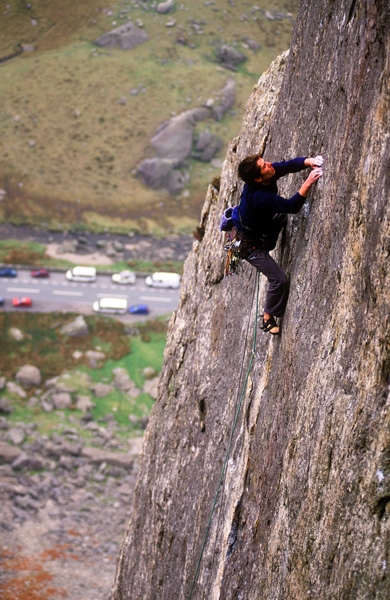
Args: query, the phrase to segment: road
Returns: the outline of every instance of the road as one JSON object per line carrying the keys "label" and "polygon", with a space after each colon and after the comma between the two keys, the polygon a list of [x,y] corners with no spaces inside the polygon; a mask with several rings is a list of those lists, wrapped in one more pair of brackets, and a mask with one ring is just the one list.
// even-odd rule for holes
{"label": "road", "polygon": [[[4,310],[40,312],[69,311],[85,314],[95,314],[92,307],[94,301],[103,297],[126,298],[129,304],[148,304],[151,316],[163,315],[172,313],[178,305],[180,294],[180,289],[161,289],[148,287],[145,283],[145,278],[137,276],[136,285],[122,285],[113,283],[110,275],[98,274],[95,282],[85,283],[71,282],[66,279],[64,272],[51,272],[49,278],[44,279],[32,278],[29,270],[18,269],[17,278],[0,278],[0,297],[4,298]],[[32,300],[32,308],[13,308],[11,299],[18,296],[29,296]],[[139,320],[141,316],[127,314],[126,320]]]}

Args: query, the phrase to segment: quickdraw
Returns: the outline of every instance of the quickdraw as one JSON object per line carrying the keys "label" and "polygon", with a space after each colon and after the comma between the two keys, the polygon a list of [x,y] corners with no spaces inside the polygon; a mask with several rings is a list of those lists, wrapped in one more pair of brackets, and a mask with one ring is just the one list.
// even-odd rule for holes
{"label": "quickdraw", "polygon": [[225,276],[236,274],[239,272],[241,266],[242,257],[241,253],[241,249],[242,241],[235,236],[233,239],[229,239],[229,233],[227,236],[227,242],[224,249],[227,253],[225,264]]}

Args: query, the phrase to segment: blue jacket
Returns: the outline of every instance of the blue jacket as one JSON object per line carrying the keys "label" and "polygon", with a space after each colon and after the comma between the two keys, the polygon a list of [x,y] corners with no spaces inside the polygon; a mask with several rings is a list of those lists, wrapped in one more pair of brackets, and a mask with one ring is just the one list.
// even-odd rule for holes
{"label": "blue jacket", "polygon": [[232,220],[236,228],[244,232],[250,230],[254,231],[257,234],[267,234],[272,226],[272,220],[275,215],[279,213],[297,214],[302,207],[306,199],[297,192],[291,198],[287,199],[278,195],[277,182],[278,179],[288,174],[298,172],[306,168],[304,162],[306,157],[301,157],[287,161],[271,163],[275,170],[275,174],[266,186],[261,183],[256,183],[250,186],[245,184],[241,195],[240,204],[233,209]]}

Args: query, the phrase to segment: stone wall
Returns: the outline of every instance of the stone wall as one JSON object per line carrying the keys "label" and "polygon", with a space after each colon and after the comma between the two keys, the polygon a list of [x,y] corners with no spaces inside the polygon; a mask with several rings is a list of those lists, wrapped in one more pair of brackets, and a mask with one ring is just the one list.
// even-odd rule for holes
{"label": "stone wall", "polygon": [[[195,243],[185,265],[180,304],[171,322],[158,396],[145,437],[142,461],[136,489],[132,516],[119,558],[112,600],[222,600],[384,599],[389,597],[390,472],[389,361],[389,115],[389,44],[390,9],[387,1],[303,0],[289,53],[276,61],[260,79],[247,104],[241,131],[229,147],[218,191],[210,185],[201,217],[204,239]],[[248,153],[260,150],[271,160],[321,153],[325,156],[325,175],[299,214],[290,218],[287,232],[275,252],[291,277],[291,293],[280,339],[255,331],[254,326],[264,298],[265,282],[261,276],[258,302],[256,271],[246,263],[239,276],[224,278],[223,236],[217,230],[223,208],[238,201],[241,186],[236,176],[237,163]],[[279,190],[288,197],[299,188],[303,173],[287,177]]]}

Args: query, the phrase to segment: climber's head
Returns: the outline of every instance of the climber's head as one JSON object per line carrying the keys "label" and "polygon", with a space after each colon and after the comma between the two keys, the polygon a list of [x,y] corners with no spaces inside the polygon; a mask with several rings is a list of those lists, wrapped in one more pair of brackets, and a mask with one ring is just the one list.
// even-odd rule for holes
{"label": "climber's head", "polygon": [[239,176],[243,181],[249,185],[253,185],[255,183],[266,183],[274,176],[275,170],[270,162],[265,161],[260,154],[255,154],[247,157],[240,162],[238,169]]}

